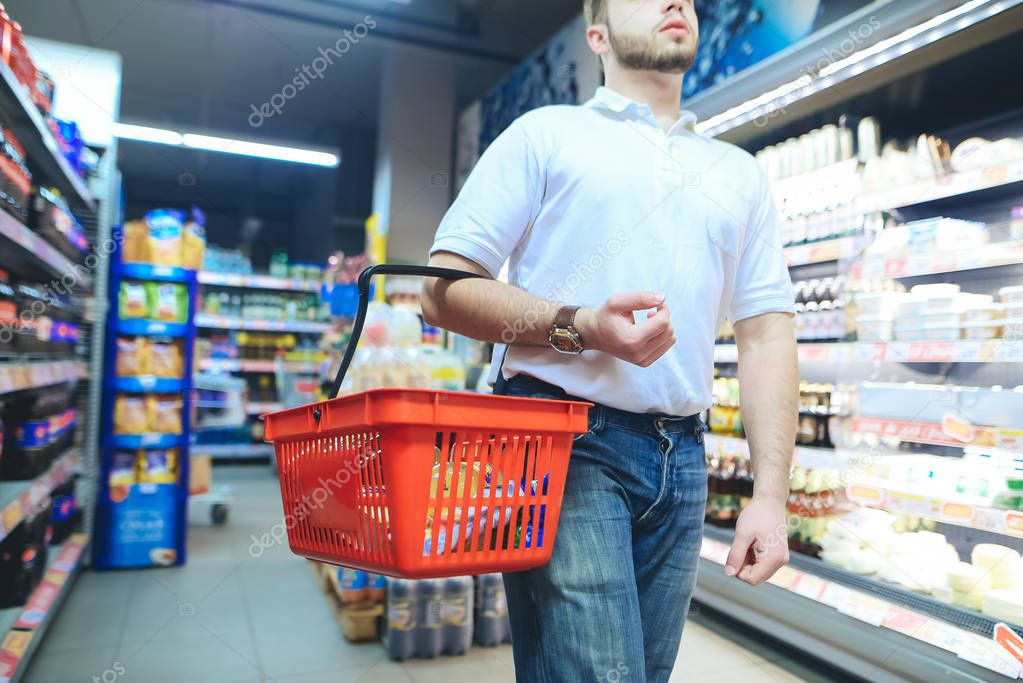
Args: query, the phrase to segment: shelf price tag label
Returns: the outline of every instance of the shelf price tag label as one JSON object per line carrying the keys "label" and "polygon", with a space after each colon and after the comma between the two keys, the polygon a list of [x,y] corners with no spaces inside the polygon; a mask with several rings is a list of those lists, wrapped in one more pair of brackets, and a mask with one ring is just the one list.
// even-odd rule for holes
{"label": "shelf price tag label", "polygon": [[1023,513],[1012,511],[1005,512],[1004,525],[1005,531],[1016,535],[1023,535]]}
{"label": "shelf price tag label", "polygon": [[4,531],[3,535],[4,537],[18,525],[23,517],[23,513],[20,498],[8,504],[0,514],[0,527]]}
{"label": "shelf price tag label", "polygon": [[969,521],[973,520],[976,514],[975,508],[971,505],[960,503],[946,502],[942,504],[941,513],[942,517],[952,520],[965,521]]}
{"label": "shelf price tag label", "polygon": [[851,484],[847,490],[847,496],[852,501],[869,505],[880,505],[884,503],[886,495],[886,490],[871,485],[855,484]]}
{"label": "shelf price tag label", "polygon": [[1023,450],[1023,430],[1015,429],[999,429],[996,434],[996,445],[1001,448],[1017,451]]}
{"label": "shelf price tag label", "polygon": [[792,589],[792,590],[798,594],[818,602],[822,593],[826,586],[826,581],[813,575],[802,573]]}
{"label": "shelf price tag label", "polygon": [[0,647],[0,652],[9,653],[16,659],[20,659],[24,654],[33,635],[30,631],[12,631],[8,633]]}
{"label": "shelf price tag label", "polygon": [[971,633],[965,638],[956,652],[957,656],[962,659],[1013,679],[1018,679],[1023,666],[1017,656],[1009,650],[1003,642],[997,640],[999,632],[996,625],[995,640],[989,640]]}

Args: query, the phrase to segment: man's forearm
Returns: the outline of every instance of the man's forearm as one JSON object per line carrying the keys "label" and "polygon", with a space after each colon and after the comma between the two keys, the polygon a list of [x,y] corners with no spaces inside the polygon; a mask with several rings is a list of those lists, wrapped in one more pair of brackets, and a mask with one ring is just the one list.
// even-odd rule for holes
{"label": "man's forearm", "polygon": [[[543,346],[548,344],[548,334],[560,304],[534,296],[519,288],[486,277],[455,281],[428,279],[424,285],[422,306],[425,320],[429,323],[480,341],[528,346]],[[430,260],[432,265],[485,273],[480,267],[456,256],[447,254],[437,254]]]}
{"label": "man's forearm", "polygon": [[799,376],[796,346],[789,316],[782,314],[768,314],[763,320],[755,321],[740,334],[738,325],[736,330],[739,349],[739,376],[741,391],[740,403],[751,454],[756,496],[785,500],[788,494],[790,471],[798,417]]}

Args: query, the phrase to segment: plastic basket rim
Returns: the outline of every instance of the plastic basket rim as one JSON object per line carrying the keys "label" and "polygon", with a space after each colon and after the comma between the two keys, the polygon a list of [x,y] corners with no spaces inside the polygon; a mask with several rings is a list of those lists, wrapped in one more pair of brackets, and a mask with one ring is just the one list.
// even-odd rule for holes
{"label": "plastic basket rim", "polygon": [[[263,414],[259,416],[270,427],[270,418],[278,418],[308,414],[311,410],[340,402],[349,401],[396,398],[410,394],[427,395],[434,401],[439,396],[456,396],[463,399],[469,396],[472,400],[514,402],[528,402],[532,405],[541,404],[548,408],[585,407],[588,412],[596,404],[586,401],[526,397],[458,391],[411,388],[380,388],[353,393],[347,395]],[[264,438],[264,442],[270,443],[287,442],[369,427],[380,428],[407,426],[423,426],[401,422],[397,420],[388,420],[368,424],[364,423],[334,427],[325,427],[320,431],[285,434],[271,438]],[[554,434],[582,432],[569,429],[535,429],[523,428],[529,431]],[[443,428],[469,426],[453,423],[438,426]]]}
{"label": "plastic basket rim", "polygon": [[440,390],[417,388],[378,388],[348,394],[299,406],[263,413],[258,416],[262,420],[271,417],[297,412],[313,407],[369,395],[400,394],[412,393],[418,394],[468,396],[483,398],[484,400],[499,399],[504,400],[509,399],[536,403],[584,405],[590,408],[595,407],[594,402],[576,400],[541,398],[480,393],[467,391]]}

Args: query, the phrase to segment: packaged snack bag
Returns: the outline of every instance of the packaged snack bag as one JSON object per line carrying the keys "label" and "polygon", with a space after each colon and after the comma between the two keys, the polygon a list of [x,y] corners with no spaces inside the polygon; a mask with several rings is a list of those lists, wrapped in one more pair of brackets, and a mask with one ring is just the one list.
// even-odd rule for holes
{"label": "packaged snack bag", "polygon": [[152,283],[125,282],[121,283],[119,295],[119,315],[121,319],[136,319],[149,317],[150,309],[147,293],[147,285]]}
{"label": "packaged snack bag", "polygon": [[199,270],[202,266],[206,244],[205,223],[205,217],[202,211],[193,206],[190,220],[183,226],[181,263],[183,267],[192,270]]}
{"label": "packaged snack bag", "polygon": [[147,374],[146,349],[147,343],[145,337],[119,337],[117,341],[116,370],[117,376],[135,376]]}
{"label": "packaged snack bag", "polygon": [[126,263],[151,263],[151,255],[148,224],[143,219],[127,222],[123,227],[124,239],[122,249],[122,261]]}
{"label": "packaged snack bag", "polygon": [[139,474],[139,482],[162,484],[177,482],[177,471],[178,453],[176,449],[171,450],[150,450],[142,453]]}
{"label": "packaged snack bag", "polygon": [[148,282],[146,286],[153,319],[165,322],[184,322],[187,318],[187,290],[183,285],[174,283]]}
{"label": "packaged snack bag", "polygon": [[183,214],[178,211],[163,209],[158,209],[148,213],[145,218],[149,228],[149,240],[151,255],[151,262],[160,265],[181,266],[181,250]]}
{"label": "packaged snack bag", "polygon": [[179,345],[173,342],[153,340],[147,345],[148,367],[148,373],[161,378],[180,378],[183,373],[183,364]]}
{"label": "packaged snack bag", "polygon": [[114,431],[118,434],[141,434],[149,431],[149,414],[147,410],[146,400],[140,396],[119,395],[115,402]]}
{"label": "packaged snack bag", "polygon": [[148,412],[151,431],[155,433],[168,434],[182,434],[182,399],[176,395],[150,395],[148,399]]}
{"label": "packaged snack bag", "polygon": [[129,486],[137,482],[137,477],[136,466],[137,460],[136,453],[129,451],[117,451],[113,453],[112,462],[109,474],[109,480],[110,486]]}

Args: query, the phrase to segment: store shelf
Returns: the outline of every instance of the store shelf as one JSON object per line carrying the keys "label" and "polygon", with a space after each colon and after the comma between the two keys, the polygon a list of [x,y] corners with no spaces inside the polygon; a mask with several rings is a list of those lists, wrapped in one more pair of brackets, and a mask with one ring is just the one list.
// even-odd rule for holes
{"label": "store shelf", "polygon": [[56,186],[66,198],[73,209],[85,209],[95,213],[96,203],[84,180],[71,167],[61,152],[55,138],[23,87],[6,63],[0,63],[0,109],[3,113],[6,125],[10,126],[23,147],[30,166],[37,175],[40,171],[44,177],[33,177],[34,184],[46,183]]}
{"label": "store shelf", "polygon": [[249,402],[246,407],[247,414],[252,415],[262,415],[268,413],[279,411],[283,409],[283,404],[278,402]]}
{"label": "store shelf", "polygon": [[141,280],[187,283],[194,279],[196,275],[195,271],[173,266],[138,263],[122,263],[120,266],[122,278]]}
{"label": "store shelf", "polygon": [[984,446],[995,446],[1012,450],[1023,449],[1023,429],[1014,429],[973,426],[950,416],[942,423],[938,423],[857,416],[850,418],[848,428],[853,432],[895,438],[903,441],[943,446],[964,447],[969,445]]}
{"label": "store shelf", "polygon": [[981,247],[969,248],[953,252],[922,253],[890,258],[865,258],[853,266],[851,276],[857,279],[886,279],[905,278],[1023,264],[1023,241],[1013,241],[985,245]]}
{"label": "store shelf", "polygon": [[81,465],[81,454],[78,448],[72,448],[57,458],[46,472],[33,480],[0,482],[0,542],[24,519],[26,512],[30,510],[55,488],[66,482]]}
{"label": "store shelf", "polygon": [[784,253],[789,266],[791,267],[836,261],[854,256],[856,252],[856,237],[844,237],[814,243],[791,246],[784,249]]}
{"label": "store shelf", "polygon": [[205,314],[196,314],[196,326],[201,328],[224,329],[232,329],[273,332],[289,332],[322,334],[330,329],[329,323],[306,321],[280,321],[250,320]]}
{"label": "store shelf", "polygon": [[[843,453],[832,449],[801,446],[797,445],[794,449],[793,456],[794,462],[808,468],[840,469],[848,465],[850,458]],[[749,454],[749,446],[746,439],[737,437],[721,435],[708,432],[705,436],[705,446],[708,451],[716,450],[735,451],[748,458]]]}
{"label": "store shelf", "polygon": [[321,283],[317,281],[282,278],[265,275],[251,274],[247,275],[217,272],[204,270],[198,273],[199,284],[268,290],[297,291],[317,293],[321,290]]}
{"label": "store shelf", "polygon": [[168,434],[135,434],[129,435],[121,434],[117,434],[112,436],[113,448],[128,449],[156,449],[179,448],[184,442],[182,435]]}
{"label": "store shelf", "polygon": [[[887,658],[878,663],[889,676],[898,650],[928,646],[910,654],[922,656],[928,667],[935,666],[946,674],[943,680],[995,680],[988,672],[996,672],[1014,679],[1020,674],[1020,663],[998,647],[991,638],[997,621],[984,615],[829,565],[818,559],[792,552],[789,565],[781,569],[769,581],[768,586],[805,599],[794,602],[787,597],[787,609],[772,611],[778,633],[790,626],[789,617],[796,618],[813,633],[801,633],[804,647],[816,637],[830,640],[842,628],[848,635],[828,643],[828,647],[857,648],[861,636],[879,637],[887,643]],[[719,574],[727,556],[733,531],[707,526],[700,554],[702,560],[710,564],[711,571],[699,573],[697,597],[706,591],[718,596],[727,591],[738,600],[752,592],[762,606],[774,596],[768,587],[751,588],[734,579],[710,584],[715,574]],[[961,660],[957,664],[966,666],[965,661],[981,669],[981,677],[950,676],[955,673],[939,660],[933,646]],[[920,677],[914,680],[937,680],[926,675],[919,662],[908,667]],[[861,655],[853,671],[864,672],[872,660]],[[812,620],[806,620],[805,610],[818,612]],[[865,625],[861,632],[854,622]],[[818,608],[833,610],[830,615]],[[719,608],[727,609],[727,605],[718,604]]]}
{"label": "store shelf", "polygon": [[272,444],[261,443],[257,444],[195,444],[190,448],[192,456],[210,456],[216,459],[242,459],[271,458],[274,452]]}
{"label": "store shelf", "polygon": [[118,391],[140,393],[146,392],[161,393],[178,393],[186,387],[183,379],[162,378],[151,376],[135,376],[133,377],[117,377],[114,381],[114,389]]}
{"label": "store shelf", "polygon": [[[218,372],[240,372],[271,373],[276,371],[276,361],[272,360],[209,359],[204,359],[198,362],[200,370]],[[319,374],[319,362],[305,361],[283,361],[283,369],[288,372],[304,374]]]}
{"label": "store shelf", "polygon": [[857,475],[856,481],[847,487],[847,496],[853,501],[865,506],[909,514],[944,523],[1016,537],[1023,538],[1023,512],[992,507],[984,500],[969,496],[953,494],[938,496],[924,487],[915,487],[911,485]]}
{"label": "store shelf", "polygon": [[[964,340],[937,342],[923,341],[854,342],[850,343],[824,343],[802,342],[798,344],[798,358],[801,363],[844,363],[867,362],[916,363],[960,362],[965,363],[1023,363],[1023,344],[999,339],[987,340]],[[715,348],[714,359],[716,363],[736,363],[738,359],[738,347],[733,344],[717,344]]]}
{"label": "store shelf", "polygon": [[40,388],[85,378],[87,374],[87,368],[85,362],[74,360],[64,360],[60,361],[9,364],[0,365],[0,395],[17,391]]}
{"label": "store shelf", "polygon": [[53,277],[60,278],[65,275],[73,276],[80,286],[90,287],[91,280],[86,269],[78,267],[45,239],[27,227],[15,217],[4,210],[0,210],[0,247],[4,254],[4,268],[11,269],[19,265],[22,269],[43,270]]}
{"label": "store shelf", "polygon": [[866,193],[859,198],[858,204],[865,212],[882,211],[889,211],[935,201],[956,198],[968,199],[971,194],[998,189],[1017,189],[1013,186],[1020,185],[1018,189],[1023,190],[1023,158],[1007,163],[999,164],[985,168],[949,174],[880,192]]}
{"label": "store shelf", "polygon": [[0,633],[3,637],[0,646],[0,681],[18,681],[22,679],[31,659],[71,589],[75,578],[84,561],[89,538],[83,533],[74,533],[62,545],[48,548],[48,569],[24,606],[0,610]]}
{"label": "store shelf", "polygon": [[125,335],[183,337],[187,335],[188,327],[186,323],[176,323],[155,321],[139,319],[122,319],[117,321],[117,333]]}

